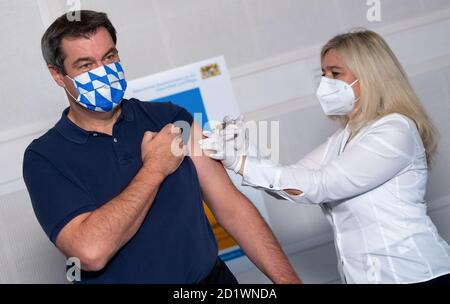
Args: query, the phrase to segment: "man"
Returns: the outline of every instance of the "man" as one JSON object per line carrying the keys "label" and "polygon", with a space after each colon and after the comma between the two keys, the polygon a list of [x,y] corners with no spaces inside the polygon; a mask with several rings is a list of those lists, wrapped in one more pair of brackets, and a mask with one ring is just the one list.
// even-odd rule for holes
{"label": "man", "polygon": [[[237,283],[225,264],[218,259],[216,242],[202,207],[202,199],[206,201],[219,222],[236,240],[256,266],[275,283],[301,283],[276,240],[254,206],[233,186],[221,164],[202,155],[185,157],[186,152],[200,151],[196,135],[201,134],[200,126],[192,121],[192,116],[184,109],[169,103],[144,103],[135,99],[123,100],[126,83],[116,47],[116,31],[104,13],[82,10],[79,21],[69,21],[64,14],[50,26],[42,37],[42,51],[50,72],[56,83],[66,90],[70,106],[64,111],[58,123],[44,135],[30,144],[24,155],[24,177],[37,218],[50,239],[65,256],[79,258],[82,270],[81,283]],[[186,146],[182,142],[181,130],[172,124],[178,121],[184,121],[191,125]]]}

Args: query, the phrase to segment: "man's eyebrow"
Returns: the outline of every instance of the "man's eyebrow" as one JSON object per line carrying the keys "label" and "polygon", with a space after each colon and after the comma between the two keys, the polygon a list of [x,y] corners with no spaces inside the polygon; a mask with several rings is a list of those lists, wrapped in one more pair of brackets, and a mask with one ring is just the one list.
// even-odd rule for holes
{"label": "man's eyebrow", "polygon": [[73,67],[76,67],[80,62],[89,61],[95,61],[95,58],[91,57],[82,57],[80,58],[79,58],[74,62],[72,64]]}
{"label": "man's eyebrow", "polygon": [[[87,61],[92,62],[96,61],[95,60],[95,58],[91,57],[80,57],[82,58],[78,58],[72,65],[74,67],[75,67],[81,62]],[[102,59],[102,60],[110,54],[113,53],[117,54],[118,53],[118,49],[117,51],[116,47],[111,47],[105,54]]]}
{"label": "man's eyebrow", "polygon": [[112,53],[117,54],[118,52],[117,48],[115,47],[111,47],[105,54],[102,58],[102,59],[106,59],[104,58],[106,57],[110,54]]}

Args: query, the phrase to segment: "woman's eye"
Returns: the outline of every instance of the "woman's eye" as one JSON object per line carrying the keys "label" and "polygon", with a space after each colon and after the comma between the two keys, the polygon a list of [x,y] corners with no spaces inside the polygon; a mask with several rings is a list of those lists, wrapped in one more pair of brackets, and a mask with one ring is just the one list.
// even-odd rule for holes
{"label": "woman's eye", "polygon": [[337,72],[332,72],[333,77],[335,77],[335,78],[339,76],[341,74]]}

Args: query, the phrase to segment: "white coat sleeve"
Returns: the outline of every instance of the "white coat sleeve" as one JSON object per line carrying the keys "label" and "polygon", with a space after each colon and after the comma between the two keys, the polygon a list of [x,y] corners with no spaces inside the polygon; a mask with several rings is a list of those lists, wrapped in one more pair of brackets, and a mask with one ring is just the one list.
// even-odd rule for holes
{"label": "white coat sleeve", "polygon": [[[314,204],[346,199],[359,195],[375,188],[391,179],[404,170],[411,164],[415,156],[415,141],[413,131],[406,120],[386,120],[371,128],[358,143],[348,147],[342,154],[332,161],[318,168],[312,169],[300,164],[288,166],[271,165],[265,164],[260,165],[258,160],[252,159],[245,164],[244,177],[245,181],[273,191],[282,196],[294,202]],[[302,195],[294,196],[285,193],[283,189],[296,189],[302,191]]]}
{"label": "white coat sleeve", "polygon": [[[265,190],[274,194],[276,194],[280,197],[292,201],[294,200],[284,191],[274,189],[277,180],[279,180],[283,166],[266,159],[259,159],[255,157],[247,157],[244,168],[242,184],[245,186],[251,186],[255,188]],[[319,146],[296,163],[291,168],[319,168],[323,160],[327,148],[329,144],[329,140]]]}

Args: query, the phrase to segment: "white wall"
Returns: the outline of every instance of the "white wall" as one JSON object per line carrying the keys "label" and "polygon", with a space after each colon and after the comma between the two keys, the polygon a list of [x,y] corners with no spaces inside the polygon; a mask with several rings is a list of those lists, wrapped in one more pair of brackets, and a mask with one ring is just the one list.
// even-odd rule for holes
{"label": "white wall", "polygon": [[[246,113],[248,119],[267,120],[280,120],[281,133],[281,161],[285,163],[293,162],[326,138],[337,126],[325,119],[314,97],[314,92],[320,75],[318,53],[322,44],[333,35],[357,26],[361,26],[376,30],[386,38],[405,67],[414,86],[442,135],[438,158],[430,177],[429,188],[430,214],[444,237],[450,241],[450,189],[447,184],[450,179],[450,91],[450,0],[381,0],[381,22],[368,22],[366,18],[368,7],[365,0],[136,0],[132,1],[104,0],[81,1],[81,7],[106,11],[118,30],[118,48],[129,79],[135,78],[206,58],[224,54],[231,71],[234,88],[242,111]],[[2,42],[0,67],[3,72],[0,83],[0,221],[0,282],[46,282],[64,280],[60,270],[63,259],[45,238],[33,216],[21,176],[21,162],[23,151],[29,142],[55,123],[66,103],[63,92],[54,85],[41,58],[39,42],[42,34],[51,21],[70,7],[64,1],[36,0],[0,1],[0,38]],[[333,282],[337,280],[330,227],[317,207],[291,204],[266,196],[266,205],[275,232],[306,282]],[[238,276],[242,282],[260,282],[265,281],[255,269]]]}

